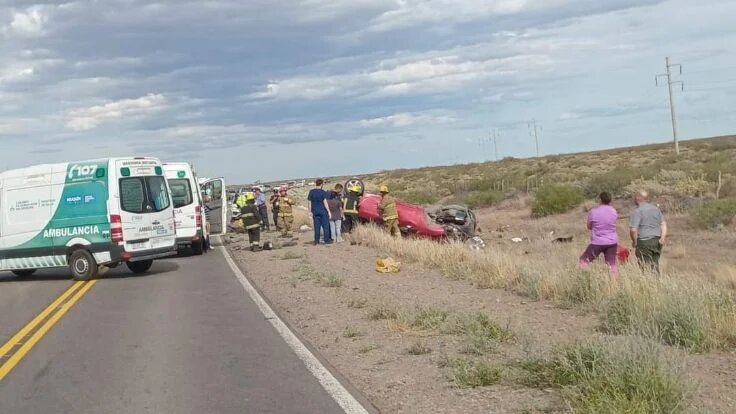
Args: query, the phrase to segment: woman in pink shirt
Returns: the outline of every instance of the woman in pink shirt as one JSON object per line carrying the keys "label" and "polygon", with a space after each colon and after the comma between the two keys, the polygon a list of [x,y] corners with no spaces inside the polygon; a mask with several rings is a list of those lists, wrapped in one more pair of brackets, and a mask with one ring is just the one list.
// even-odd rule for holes
{"label": "woman in pink shirt", "polygon": [[606,192],[602,192],[599,197],[601,202],[600,205],[590,210],[587,221],[587,227],[590,231],[591,235],[591,242],[580,258],[580,267],[585,268],[601,254],[603,254],[609,270],[614,278],[618,277],[617,258],[618,238],[617,231],[617,221],[618,217],[617,212],[614,208],[610,206],[611,200],[611,195]]}

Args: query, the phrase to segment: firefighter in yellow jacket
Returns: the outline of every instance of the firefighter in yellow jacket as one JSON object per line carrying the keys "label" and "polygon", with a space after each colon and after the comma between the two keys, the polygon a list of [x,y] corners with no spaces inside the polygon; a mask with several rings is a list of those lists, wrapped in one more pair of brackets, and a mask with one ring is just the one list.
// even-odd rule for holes
{"label": "firefighter in yellow jacket", "polygon": [[279,192],[279,201],[280,205],[279,216],[279,225],[283,238],[292,238],[293,236],[292,229],[294,220],[293,215],[293,207],[295,204],[294,200],[288,196],[287,189],[282,187]]}
{"label": "firefighter in yellow jacket", "polygon": [[399,237],[401,235],[398,221],[399,217],[395,198],[389,194],[388,186],[384,185],[380,186],[381,200],[378,208],[383,220],[385,227],[389,234],[395,237]]}
{"label": "firefighter in yellow jacket", "polygon": [[252,193],[246,193],[238,197],[236,203],[241,209],[241,218],[244,227],[248,234],[250,246],[250,251],[261,251],[260,240],[261,218],[260,213],[255,203],[255,195]]}
{"label": "firefighter in yellow jacket", "polygon": [[353,229],[358,223],[359,219],[360,199],[361,187],[357,183],[348,188],[348,191],[343,201],[343,211],[345,218],[343,222],[343,232],[347,234],[351,233]]}

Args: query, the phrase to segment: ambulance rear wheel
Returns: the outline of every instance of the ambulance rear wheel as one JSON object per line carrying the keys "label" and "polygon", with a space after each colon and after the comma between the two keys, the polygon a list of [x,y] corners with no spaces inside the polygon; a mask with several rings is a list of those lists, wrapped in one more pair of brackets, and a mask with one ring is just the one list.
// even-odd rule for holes
{"label": "ambulance rear wheel", "polygon": [[21,278],[28,277],[32,275],[36,272],[36,269],[25,269],[21,270],[13,270],[12,273]]}
{"label": "ambulance rear wheel", "polygon": [[80,281],[85,281],[93,279],[97,276],[98,267],[94,257],[86,250],[80,249],[73,251],[69,258],[69,266],[74,279]]}
{"label": "ambulance rear wheel", "polygon": [[126,264],[130,271],[131,271],[135,274],[141,274],[147,272],[151,267],[153,263],[153,260],[142,260],[144,261],[131,262],[127,262]]}

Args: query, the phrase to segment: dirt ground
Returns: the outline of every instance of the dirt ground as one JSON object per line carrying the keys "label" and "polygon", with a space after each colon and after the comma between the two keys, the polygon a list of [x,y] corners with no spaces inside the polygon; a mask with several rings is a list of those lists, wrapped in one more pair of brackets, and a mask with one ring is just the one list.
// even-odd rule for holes
{"label": "dirt ground", "polygon": [[[502,290],[480,290],[463,281],[453,281],[436,272],[405,263],[398,274],[378,274],[374,268],[378,252],[364,246],[342,243],[329,246],[313,246],[308,243],[312,233],[302,234],[297,246],[256,253],[245,251],[244,235],[228,236],[229,249],[251,280],[275,306],[280,314],[338,370],[366,395],[382,413],[457,413],[480,412],[506,413],[565,412],[557,391],[528,389],[504,380],[493,386],[470,389],[455,387],[448,378],[448,370],[442,362],[459,355],[460,339],[454,335],[420,331],[395,321],[371,320],[368,316],[372,309],[387,308],[406,314],[427,307],[446,309],[452,314],[481,310],[515,333],[515,339],[499,347],[490,357],[501,366],[529,354],[536,354],[554,345],[597,335],[595,316],[578,311],[560,309],[549,303],[533,301]],[[688,356],[688,373],[698,387],[693,399],[698,411],[720,413],[736,412],[736,354],[726,352]],[[558,234],[574,234],[576,238],[585,236],[578,214],[531,222],[526,215],[515,210],[479,211],[479,219],[485,230],[484,236],[491,246],[495,243],[510,243],[510,237],[540,237],[554,230]],[[418,342],[432,350],[424,355],[411,355],[407,349]],[[329,274],[341,279],[341,287],[328,287],[324,281]],[[266,239],[277,240],[275,233],[266,233]],[[677,243],[680,236],[674,230],[673,243]],[[689,249],[686,256],[675,260],[689,261]],[[494,230],[502,226],[509,226],[500,232]]]}

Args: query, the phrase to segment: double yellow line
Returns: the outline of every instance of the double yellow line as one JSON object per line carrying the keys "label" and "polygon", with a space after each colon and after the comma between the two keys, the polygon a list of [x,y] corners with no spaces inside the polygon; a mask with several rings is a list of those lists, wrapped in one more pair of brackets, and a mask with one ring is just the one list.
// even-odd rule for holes
{"label": "double yellow line", "polygon": [[0,348],[0,382],[40,340],[69,310],[83,296],[94,286],[96,280],[82,282],[76,282],[65,291],[53,302],[25,326]]}

